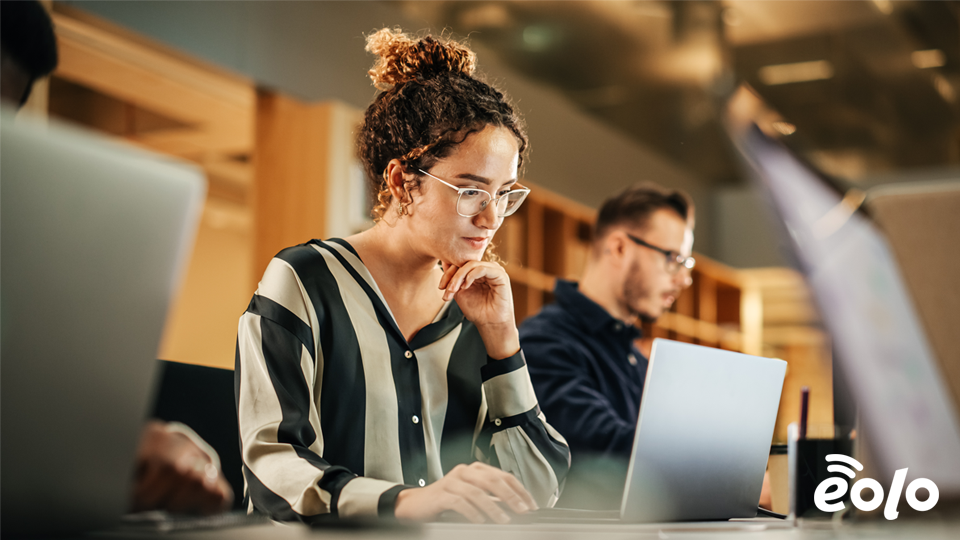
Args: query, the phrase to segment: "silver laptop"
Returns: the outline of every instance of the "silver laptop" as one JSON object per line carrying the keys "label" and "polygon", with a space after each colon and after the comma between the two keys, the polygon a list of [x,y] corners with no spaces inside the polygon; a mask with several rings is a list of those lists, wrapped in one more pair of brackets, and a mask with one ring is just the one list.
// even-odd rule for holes
{"label": "silver laptop", "polygon": [[775,424],[787,362],[663,339],[655,339],[646,378],[621,510],[621,520],[632,522],[661,522],[755,518]]}
{"label": "silver laptop", "polygon": [[0,206],[0,277],[0,367],[0,426],[2,533],[6,534],[84,531],[112,525],[128,507],[136,446],[151,394],[151,380],[168,306],[189,256],[205,192],[205,178],[196,168],[102,140],[93,135],[51,124],[47,126],[12,119],[5,110],[0,117]]}
{"label": "silver laptop", "polygon": [[[529,521],[576,523],[654,523],[659,528],[670,522],[717,521],[756,517],[762,484],[775,425],[787,362],[657,338],[653,342],[620,511],[560,509],[539,509]],[[722,524],[711,523],[702,532]]]}

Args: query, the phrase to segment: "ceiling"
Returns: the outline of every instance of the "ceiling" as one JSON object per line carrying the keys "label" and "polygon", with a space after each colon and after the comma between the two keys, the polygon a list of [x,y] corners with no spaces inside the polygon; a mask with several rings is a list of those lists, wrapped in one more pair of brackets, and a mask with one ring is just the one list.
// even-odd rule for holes
{"label": "ceiling", "polygon": [[503,62],[534,79],[554,87],[588,113],[682,165],[708,183],[719,185],[735,183],[739,177],[718,117],[723,100],[740,81],[746,81],[784,115],[784,137],[827,173],[855,182],[878,175],[907,170],[960,167],[960,3],[874,0],[844,1],[766,1],[744,0],[667,2],[666,1],[609,1],[461,2],[402,2],[404,10],[495,52]]}

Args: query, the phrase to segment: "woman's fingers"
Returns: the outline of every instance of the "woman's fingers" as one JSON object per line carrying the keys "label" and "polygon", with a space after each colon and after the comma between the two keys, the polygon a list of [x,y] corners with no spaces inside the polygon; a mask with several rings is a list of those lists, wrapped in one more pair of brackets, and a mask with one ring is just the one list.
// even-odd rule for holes
{"label": "woman's fingers", "polygon": [[464,473],[465,480],[485,490],[509,505],[511,509],[518,513],[525,513],[538,507],[530,494],[513,475],[491,466],[480,463],[474,463]]}
{"label": "woman's fingers", "polygon": [[476,281],[480,279],[484,279],[488,282],[494,285],[503,285],[507,283],[503,278],[504,274],[503,270],[499,267],[483,265],[470,268],[465,275],[461,289],[467,289]]}
{"label": "woman's fingers", "polygon": [[487,280],[493,284],[502,285],[507,283],[504,278],[505,272],[498,266],[488,263],[474,261],[470,261],[461,267],[451,267],[447,269],[441,281],[441,288],[445,288],[444,300],[448,300],[459,291],[469,288],[472,284],[478,280],[483,279]]}
{"label": "woman's fingers", "polygon": [[492,521],[498,523],[507,523],[511,519],[486,491],[468,482],[462,481],[456,481],[448,489],[452,492],[464,498],[473,506],[481,511]]}
{"label": "woman's fingers", "polygon": [[447,492],[446,499],[444,506],[464,516],[473,523],[478,524],[485,523],[486,521],[482,513],[464,497],[457,494]]}
{"label": "woman's fingers", "polygon": [[517,493],[530,509],[535,510],[539,508],[536,502],[530,493],[516,477],[508,473],[504,473],[503,480],[510,486],[514,493]]}
{"label": "woman's fingers", "polygon": [[443,275],[440,281],[438,289],[443,289],[447,288],[450,283],[451,279],[457,272],[461,268],[454,265],[443,263]]}

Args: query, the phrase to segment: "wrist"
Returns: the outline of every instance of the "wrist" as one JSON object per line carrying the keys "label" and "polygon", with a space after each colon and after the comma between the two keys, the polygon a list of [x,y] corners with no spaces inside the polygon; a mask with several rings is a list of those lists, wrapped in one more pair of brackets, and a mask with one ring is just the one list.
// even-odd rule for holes
{"label": "wrist", "polygon": [[517,328],[514,324],[506,323],[501,324],[478,326],[478,330],[485,347],[488,356],[496,360],[501,360],[513,356],[520,350],[519,335]]}
{"label": "wrist", "polygon": [[408,519],[413,517],[408,508],[403,506],[409,497],[414,496],[416,492],[423,488],[409,488],[409,487],[398,492],[395,497],[394,508],[394,517],[398,519]]}

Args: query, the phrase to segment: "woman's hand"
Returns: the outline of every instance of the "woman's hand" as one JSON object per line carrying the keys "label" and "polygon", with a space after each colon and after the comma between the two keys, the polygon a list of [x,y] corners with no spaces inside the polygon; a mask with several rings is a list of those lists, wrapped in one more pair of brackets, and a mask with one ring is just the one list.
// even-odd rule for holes
{"label": "woman's hand", "polygon": [[460,267],[447,264],[443,266],[444,272],[439,285],[439,289],[446,289],[443,298],[447,301],[454,298],[467,319],[476,325],[490,357],[496,359],[503,359],[511,356],[520,350],[509,278],[503,268],[495,263],[476,261],[469,261]]}
{"label": "woman's hand", "polygon": [[490,520],[496,523],[506,523],[510,521],[508,514],[497,503],[498,499],[515,512],[521,514],[538,508],[535,501],[529,493],[513,475],[481,462],[475,462],[469,465],[458,465],[438,481],[426,487],[409,489],[400,492],[395,503],[395,515],[398,519],[421,520],[433,519],[445,510],[453,510],[475,523],[483,523]]}

